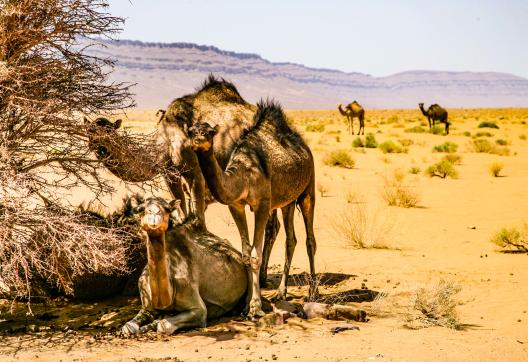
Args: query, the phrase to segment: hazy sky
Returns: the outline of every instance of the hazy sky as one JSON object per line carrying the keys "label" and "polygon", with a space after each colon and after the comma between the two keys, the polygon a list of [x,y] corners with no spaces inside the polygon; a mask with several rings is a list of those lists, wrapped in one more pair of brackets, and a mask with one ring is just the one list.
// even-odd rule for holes
{"label": "hazy sky", "polygon": [[349,72],[359,72],[380,76],[413,69],[491,71],[507,72],[528,78],[528,0],[451,0],[437,1],[348,0],[146,0],[110,0],[112,13],[126,18],[122,39],[162,42],[190,42],[205,45],[213,45],[225,50],[258,54],[270,61],[300,63],[312,67],[337,69]]}

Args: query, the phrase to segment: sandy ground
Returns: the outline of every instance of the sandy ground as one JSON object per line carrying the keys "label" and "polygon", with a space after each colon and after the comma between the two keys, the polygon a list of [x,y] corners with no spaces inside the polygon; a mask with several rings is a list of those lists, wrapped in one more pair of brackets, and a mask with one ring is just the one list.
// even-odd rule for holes
{"label": "sandy ground", "polygon": [[[353,137],[346,134],[346,129],[334,111],[291,111],[289,116],[304,134],[316,156],[317,181],[329,190],[317,199],[315,229],[318,246],[316,258],[318,272],[335,278],[322,280],[320,289],[323,294],[338,295],[369,289],[386,295],[379,300],[351,303],[370,312],[369,323],[292,319],[282,326],[261,327],[239,318],[218,321],[203,329],[188,331],[167,337],[150,334],[134,339],[121,339],[110,332],[139,309],[138,298],[120,298],[98,303],[77,304],[59,300],[46,308],[35,306],[35,314],[61,315],[57,320],[39,321],[42,331],[31,333],[6,333],[13,326],[28,325],[21,308],[15,317],[6,314],[5,302],[0,317],[0,360],[41,361],[77,360],[126,361],[130,360],[237,361],[339,361],[343,360],[362,361],[376,360],[391,361],[524,361],[528,359],[528,254],[501,253],[489,240],[503,226],[520,226],[528,219],[528,141],[519,138],[528,132],[528,110],[456,110],[451,113],[454,124],[449,136],[403,132],[407,128],[417,125],[424,120],[417,110],[402,111],[378,111],[367,113],[367,132],[374,132],[378,141],[407,139],[413,141],[407,153],[383,155],[379,149],[354,150],[351,146]],[[437,327],[414,330],[404,327],[405,312],[417,287],[435,285],[441,278],[460,285],[461,291],[456,295],[458,316],[463,327],[459,330]],[[371,230],[382,230],[384,249],[355,249],[333,226],[345,211],[354,207],[365,210]],[[384,176],[392,174],[396,168],[405,172],[409,187],[420,196],[417,208],[388,207],[381,197]],[[432,146],[448,141],[458,143],[458,153],[462,158],[457,179],[430,178],[422,172],[445,154],[432,152]],[[301,273],[308,270],[302,218],[296,213],[296,234],[299,241],[293,262],[290,300],[306,295]],[[237,230],[225,206],[214,204],[207,210],[207,222],[210,230],[240,246]],[[469,144],[474,138],[463,135],[463,131],[492,133],[488,140],[504,139],[509,142],[510,156],[505,156],[470,152]],[[349,150],[356,162],[352,169],[325,166],[323,160],[326,153],[337,148]],[[277,273],[283,263],[284,235],[282,229],[271,257],[270,273]],[[151,127],[138,121],[145,117],[153,119],[153,112],[137,111],[129,114],[128,124],[134,128]],[[504,163],[503,177],[491,177],[487,168],[494,160]],[[481,120],[494,120],[501,127],[497,130],[477,129]],[[331,326],[355,324],[360,329],[331,334]],[[308,124],[325,124],[323,132],[304,132]],[[407,172],[412,167],[419,167],[422,171],[414,176]],[[279,275],[272,274],[272,287]],[[270,295],[274,289],[268,288],[263,294]],[[118,203],[119,197],[114,197],[112,203]]]}

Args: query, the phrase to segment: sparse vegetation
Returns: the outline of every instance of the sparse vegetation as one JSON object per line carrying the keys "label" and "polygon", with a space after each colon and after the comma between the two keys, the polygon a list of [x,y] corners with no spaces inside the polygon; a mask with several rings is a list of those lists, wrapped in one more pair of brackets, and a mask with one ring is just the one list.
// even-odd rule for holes
{"label": "sparse vegetation", "polygon": [[499,177],[502,170],[504,166],[503,163],[499,162],[493,162],[489,167],[489,171],[491,175],[495,177]]}
{"label": "sparse vegetation", "polygon": [[424,127],[420,126],[413,126],[415,127],[408,128],[404,130],[404,132],[411,133],[425,133],[427,131]]}
{"label": "sparse vegetation", "polygon": [[458,145],[452,142],[449,142],[449,141],[442,144],[436,145],[433,148],[433,152],[440,152],[453,153],[457,151],[458,147]]}
{"label": "sparse vegetation", "polygon": [[470,137],[471,136],[471,132],[467,131],[463,132],[463,135],[467,137]]}
{"label": "sparse vegetation", "polygon": [[381,191],[381,195],[384,201],[386,201],[389,206],[397,206],[406,208],[415,207],[419,201],[419,196],[405,180],[405,173],[400,170],[394,170],[394,172],[390,175],[383,177],[383,186]]}
{"label": "sparse vegetation", "polygon": [[391,231],[394,225],[391,221],[389,215],[379,210],[369,210],[367,203],[350,203],[347,208],[336,217],[331,220],[331,224],[334,231],[339,237],[344,237],[349,247],[358,248],[387,249]]}
{"label": "sparse vegetation", "polygon": [[497,146],[492,144],[492,143],[485,139],[474,139],[471,145],[472,148],[474,152],[481,153],[486,153],[495,154],[503,156],[507,156],[510,152],[508,148],[504,146]]}
{"label": "sparse vegetation", "polygon": [[458,178],[458,173],[455,168],[454,164],[446,159],[443,159],[431,166],[426,170],[427,174],[432,177],[436,176],[442,178],[450,177],[453,178]]}
{"label": "sparse vegetation", "polygon": [[323,161],[327,165],[331,166],[335,166],[347,168],[353,168],[355,165],[355,161],[347,150],[336,150],[327,154]]}
{"label": "sparse vegetation", "polygon": [[528,137],[524,134],[521,134],[519,137],[519,139],[524,140],[528,139],[526,138]]}
{"label": "sparse vegetation", "polygon": [[490,241],[505,250],[510,250],[517,251],[528,252],[528,225],[526,222],[521,228],[513,227],[504,227],[493,236]]}
{"label": "sparse vegetation", "polygon": [[492,137],[493,135],[489,132],[477,132],[473,137],[473,138],[484,137]]}
{"label": "sparse vegetation", "polygon": [[435,135],[439,135],[444,134],[444,128],[440,127],[442,126],[434,125],[436,126],[432,126],[429,130],[429,133],[431,133]]}
{"label": "sparse vegetation", "polygon": [[325,125],[323,124],[308,124],[310,125],[306,125],[305,130],[308,132],[317,132],[319,133],[324,132],[325,128]]}
{"label": "sparse vegetation", "polygon": [[478,128],[488,128],[499,129],[499,126],[495,123],[497,122],[488,121],[484,121],[479,123]]}
{"label": "sparse vegetation", "polygon": [[509,145],[509,141],[502,139],[496,139],[495,142],[496,144],[501,146],[505,146]]}
{"label": "sparse vegetation", "polygon": [[353,141],[352,145],[354,148],[358,148],[363,147],[365,146],[362,139],[358,136],[359,137],[356,137]]}
{"label": "sparse vegetation", "polygon": [[461,164],[462,158],[460,155],[456,154],[448,154],[441,158],[450,162],[455,165],[457,165]]}
{"label": "sparse vegetation", "polygon": [[414,174],[419,174],[421,171],[422,170],[418,167],[415,166],[410,168],[409,173]]}
{"label": "sparse vegetation", "polygon": [[407,147],[414,144],[414,141],[410,139],[399,139],[398,141],[402,146]]}
{"label": "sparse vegetation", "polygon": [[405,317],[405,326],[412,329],[420,329],[434,326],[438,326],[455,329],[462,328],[456,311],[456,307],[459,303],[453,297],[461,291],[460,286],[452,281],[440,280],[437,284],[427,287],[418,288],[412,297],[411,302]]}
{"label": "sparse vegetation", "polygon": [[317,185],[317,189],[321,197],[325,197],[326,193],[328,192],[328,188],[325,184],[318,182]]}
{"label": "sparse vegetation", "polygon": [[375,148],[379,145],[378,144],[373,133],[367,133],[365,139],[365,147],[368,148]]}
{"label": "sparse vegetation", "polygon": [[392,141],[393,140],[388,140],[379,144],[378,147],[383,153],[403,153],[407,151],[406,149],[399,144]]}

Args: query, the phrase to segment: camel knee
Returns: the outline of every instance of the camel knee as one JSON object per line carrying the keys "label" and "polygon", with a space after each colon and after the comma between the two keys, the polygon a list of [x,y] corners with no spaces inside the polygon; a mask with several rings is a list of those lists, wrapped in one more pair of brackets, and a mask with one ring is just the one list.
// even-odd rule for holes
{"label": "camel knee", "polygon": [[250,265],[252,270],[255,271],[260,270],[261,261],[259,257],[257,256],[253,256],[253,254],[250,258]]}

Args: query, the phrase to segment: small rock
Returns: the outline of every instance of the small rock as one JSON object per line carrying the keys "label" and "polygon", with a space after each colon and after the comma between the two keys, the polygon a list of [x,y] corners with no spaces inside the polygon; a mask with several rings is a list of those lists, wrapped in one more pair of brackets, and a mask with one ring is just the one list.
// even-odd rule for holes
{"label": "small rock", "polygon": [[272,358],[273,360],[277,360],[278,358],[279,357],[274,354],[272,354]]}

